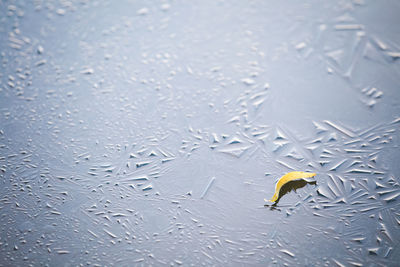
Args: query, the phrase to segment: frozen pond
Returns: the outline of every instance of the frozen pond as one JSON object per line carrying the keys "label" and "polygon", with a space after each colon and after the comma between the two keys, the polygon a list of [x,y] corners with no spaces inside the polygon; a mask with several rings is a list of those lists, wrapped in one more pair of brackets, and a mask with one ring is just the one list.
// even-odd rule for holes
{"label": "frozen pond", "polygon": [[[21,1],[0,1],[0,266],[276,266],[398,266],[400,259],[400,127],[400,2],[395,0],[285,1],[85,1]],[[292,170],[316,173],[315,182],[295,181],[285,186],[284,194],[276,204],[266,201],[273,196],[277,179]]]}

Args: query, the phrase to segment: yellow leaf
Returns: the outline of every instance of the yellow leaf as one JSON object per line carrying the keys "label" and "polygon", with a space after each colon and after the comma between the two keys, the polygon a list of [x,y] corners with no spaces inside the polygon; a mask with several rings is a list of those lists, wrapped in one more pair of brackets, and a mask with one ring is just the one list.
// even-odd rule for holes
{"label": "yellow leaf", "polygon": [[276,202],[279,197],[279,194],[281,189],[286,183],[297,180],[304,179],[308,178],[313,177],[317,174],[315,173],[310,173],[298,171],[294,171],[286,174],[280,178],[276,185],[275,192],[273,196],[269,201],[272,202]]}

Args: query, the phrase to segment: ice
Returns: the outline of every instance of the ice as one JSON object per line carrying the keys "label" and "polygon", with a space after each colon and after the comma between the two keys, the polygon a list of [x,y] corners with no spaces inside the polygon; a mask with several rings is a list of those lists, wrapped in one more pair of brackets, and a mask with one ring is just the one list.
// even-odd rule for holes
{"label": "ice", "polygon": [[[0,266],[109,266],[269,266],[396,266],[399,261],[400,218],[399,119],[399,4],[395,1],[308,1],[198,1],[194,2],[156,1],[4,1],[0,3],[0,193]],[[278,203],[263,202],[273,195],[277,179],[290,171],[316,172],[315,180],[288,184]]]}

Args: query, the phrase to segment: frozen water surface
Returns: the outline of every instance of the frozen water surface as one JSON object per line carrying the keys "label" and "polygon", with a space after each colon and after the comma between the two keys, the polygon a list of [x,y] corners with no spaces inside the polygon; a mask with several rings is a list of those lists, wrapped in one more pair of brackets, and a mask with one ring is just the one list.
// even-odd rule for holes
{"label": "frozen water surface", "polygon": [[[400,100],[400,1],[195,1],[2,1],[0,8],[0,266],[71,266],[84,265],[147,266],[151,265],[218,266],[397,266],[400,261],[399,150]],[[286,173],[294,170],[316,172],[315,183],[297,182],[287,185],[284,195],[276,205],[263,201],[272,197],[277,179]]]}

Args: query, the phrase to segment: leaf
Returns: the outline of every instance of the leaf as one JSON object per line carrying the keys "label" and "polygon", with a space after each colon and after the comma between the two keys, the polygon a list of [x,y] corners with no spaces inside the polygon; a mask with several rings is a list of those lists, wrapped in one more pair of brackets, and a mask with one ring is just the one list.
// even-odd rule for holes
{"label": "leaf", "polygon": [[310,173],[298,171],[294,171],[286,174],[279,179],[277,183],[275,188],[275,192],[273,196],[269,201],[272,202],[276,202],[279,198],[280,191],[283,186],[289,182],[303,179],[303,180],[307,180],[307,178],[313,177],[317,174],[315,173]]}

